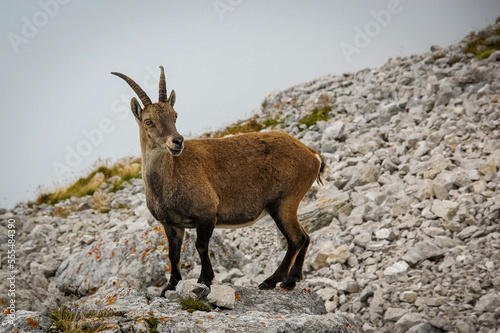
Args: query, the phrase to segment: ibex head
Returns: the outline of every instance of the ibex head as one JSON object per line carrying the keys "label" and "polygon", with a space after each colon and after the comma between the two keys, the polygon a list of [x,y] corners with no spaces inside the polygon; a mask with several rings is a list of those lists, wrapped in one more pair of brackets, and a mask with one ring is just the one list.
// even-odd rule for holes
{"label": "ibex head", "polygon": [[167,91],[164,70],[163,66],[160,66],[161,71],[159,89],[159,101],[153,104],[150,99],[137,83],[127,76],[123,74],[115,72],[110,73],[118,76],[126,81],[138,96],[144,106],[143,109],[135,97],[131,101],[131,106],[132,112],[140,128],[140,136],[142,149],[162,149],[170,151],[172,155],[177,156],[181,154],[184,146],[184,139],[177,131],[175,126],[177,115],[173,107],[177,98],[173,89],[167,99]]}

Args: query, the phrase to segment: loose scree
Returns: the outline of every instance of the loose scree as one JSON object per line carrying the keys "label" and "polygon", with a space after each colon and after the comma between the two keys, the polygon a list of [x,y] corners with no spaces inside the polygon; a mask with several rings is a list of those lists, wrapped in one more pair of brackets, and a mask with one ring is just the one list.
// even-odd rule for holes
{"label": "loose scree", "polygon": [[201,260],[201,273],[198,281],[210,287],[214,274],[209,256],[209,244],[214,228],[231,228],[251,225],[267,214],[271,216],[286,239],[288,246],[286,254],[276,271],[259,285],[259,289],[273,289],[279,281],[282,287],[291,290],[302,277],[302,269],[310,238],[298,221],[297,210],[300,202],[316,179],[321,185],[321,175],[325,167],[324,159],[318,152],[306,146],[293,136],[277,131],[243,134],[225,138],[216,138],[185,140],[176,130],[177,113],[174,109],[176,95],[173,89],[168,98],[164,70],[160,65],[159,101],[154,104],[137,83],[124,74],[111,72],[126,81],[138,96],[144,107],[133,97],[131,101],[131,108],[140,129],[140,140],[147,207],[151,213],[164,227],[169,242],[169,258],[171,262],[171,275],[162,295],[168,290],[173,290],[181,278],[179,263],[185,228],[195,228],[197,234],[196,247]]}

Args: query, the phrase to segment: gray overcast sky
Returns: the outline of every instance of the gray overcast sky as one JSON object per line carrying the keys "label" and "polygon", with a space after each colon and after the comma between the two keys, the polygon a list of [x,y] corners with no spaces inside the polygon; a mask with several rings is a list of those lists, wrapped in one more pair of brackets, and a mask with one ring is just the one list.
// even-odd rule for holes
{"label": "gray overcast sky", "polygon": [[[43,185],[48,189],[67,184],[83,174],[98,158],[114,160],[127,155],[140,156],[138,129],[129,109],[129,101],[133,93],[126,83],[108,73],[113,70],[125,73],[142,85],[153,101],[157,101],[158,64],[166,68],[167,88],[177,90],[178,132],[199,134],[210,129],[215,129],[246,116],[259,105],[267,94],[329,73],[339,74],[382,65],[388,58],[426,52],[432,44],[447,45],[458,41],[471,31],[480,29],[493,22],[500,13],[500,0],[465,1],[452,0],[389,1],[339,1],[188,0],[125,1],[121,0],[41,0],[37,1],[2,1],[0,15],[0,75],[2,82],[0,133],[1,138],[0,207],[10,208],[20,200],[34,199],[37,185]],[[370,29],[369,45],[355,44],[356,31]],[[344,56],[341,45],[358,46],[359,52]],[[373,13],[380,13],[378,24]]]}

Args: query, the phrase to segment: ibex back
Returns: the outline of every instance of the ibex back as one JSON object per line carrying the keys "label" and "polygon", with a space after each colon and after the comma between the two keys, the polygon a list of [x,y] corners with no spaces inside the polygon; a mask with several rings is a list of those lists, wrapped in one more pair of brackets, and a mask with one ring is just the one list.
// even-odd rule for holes
{"label": "ibex back", "polygon": [[270,215],[288,242],[286,255],[274,273],[258,286],[262,289],[273,289],[279,281],[282,287],[291,290],[302,277],[302,268],[309,243],[309,237],[297,220],[297,210],[300,202],[315,180],[321,183],[320,176],[325,164],[320,154],[286,133],[274,131],[238,135],[226,138],[185,140],[177,131],[175,124],[178,115],[173,108],[176,98],[173,89],[168,99],[163,67],[161,67],[159,103],[152,103],[146,93],[130,78],[120,73],[112,73],[124,79],[136,93],[143,103],[144,109],[134,97],[131,101],[131,108],[140,129],[140,139],[147,206],[152,215],[163,225],[169,242],[169,258],[171,262],[171,276],[161,295],[167,290],[173,290],[181,278],[179,263],[185,228],[195,228],[197,234],[196,245],[201,261],[202,269],[198,282],[211,286],[214,275],[209,256],[209,241],[215,227],[240,227],[252,224],[266,214]]}

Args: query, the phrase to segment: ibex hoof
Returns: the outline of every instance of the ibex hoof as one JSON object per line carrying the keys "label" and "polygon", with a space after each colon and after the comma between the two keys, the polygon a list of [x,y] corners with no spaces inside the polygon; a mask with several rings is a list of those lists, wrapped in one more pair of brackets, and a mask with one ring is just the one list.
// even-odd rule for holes
{"label": "ibex hoof", "polygon": [[276,285],[275,283],[273,284],[265,280],[264,282],[263,282],[258,286],[260,290],[267,290],[274,289]]}
{"label": "ibex hoof", "polygon": [[173,285],[169,284],[166,284],[168,285],[162,290],[160,297],[165,297],[166,290],[167,291],[175,290],[175,288]]}
{"label": "ibex hoof", "polygon": [[293,290],[295,288],[296,284],[293,280],[292,282],[286,281],[288,282],[284,282],[280,283],[280,287],[287,290]]}
{"label": "ibex hoof", "polygon": [[197,283],[199,284],[203,284],[207,287],[210,288],[212,283],[212,281],[213,279],[208,280],[207,278],[207,280],[203,279],[199,278],[201,279],[198,279]]}

